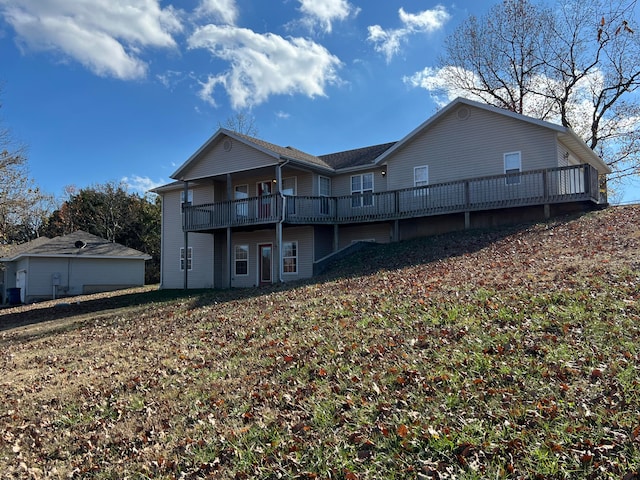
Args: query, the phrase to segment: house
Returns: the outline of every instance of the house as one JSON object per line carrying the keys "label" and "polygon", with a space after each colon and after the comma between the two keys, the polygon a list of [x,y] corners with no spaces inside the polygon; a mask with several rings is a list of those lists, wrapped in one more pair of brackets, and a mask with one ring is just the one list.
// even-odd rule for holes
{"label": "house", "polygon": [[42,237],[26,243],[9,247],[0,258],[1,271],[3,282],[1,286],[2,299],[7,302],[11,289],[19,288],[20,302],[27,303],[42,300],[114,290],[144,285],[145,273],[145,261],[152,258],[147,254],[81,231],[51,239]]}
{"label": "house", "polygon": [[246,287],[312,277],[326,259],[359,241],[389,242],[453,230],[535,220],[574,210],[606,204],[605,176],[611,169],[573,132],[567,128],[459,97],[399,141],[320,156],[311,155],[292,147],[284,147],[221,128],[171,176],[176,181],[153,190],[162,196],[161,288],[207,288]]}

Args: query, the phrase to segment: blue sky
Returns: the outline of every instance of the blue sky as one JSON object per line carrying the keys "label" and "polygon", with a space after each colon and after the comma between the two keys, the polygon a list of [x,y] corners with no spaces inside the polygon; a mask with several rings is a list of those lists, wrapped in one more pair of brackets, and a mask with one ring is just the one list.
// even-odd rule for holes
{"label": "blue sky", "polygon": [[[445,37],[470,14],[481,15],[495,2],[472,0],[439,3],[421,0],[73,0],[0,0],[0,117],[14,136],[28,146],[28,166],[37,186],[61,199],[67,185],[79,188],[123,180],[138,192],[170,181],[169,175],[238,110],[254,117],[259,137],[279,145],[290,145],[313,154],[322,154],[400,139],[437,111],[437,104],[419,82],[421,72],[434,67]],[[640,200],[640,189],[628,187],[622,201]]]}

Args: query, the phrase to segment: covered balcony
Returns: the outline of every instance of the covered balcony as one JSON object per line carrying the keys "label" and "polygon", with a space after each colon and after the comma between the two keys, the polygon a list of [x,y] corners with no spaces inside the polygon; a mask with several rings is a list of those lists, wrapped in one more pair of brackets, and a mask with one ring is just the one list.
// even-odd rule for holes
{"label": "covered balcony", "polygon": [[581,165],[523,172],[462,180],[399,190],[331,197],[315,196],[286,196],[279,193],[250,198],[184,207],[183,227],[185,231],[209,231],[231,227],[256,227],[278,223],[306,225],[317,224],[351,224],[424,217],[454,213],[573,202],[591,202],[598,204],[606,204],[606,189],[601,191],[599,173],[593,166]]}

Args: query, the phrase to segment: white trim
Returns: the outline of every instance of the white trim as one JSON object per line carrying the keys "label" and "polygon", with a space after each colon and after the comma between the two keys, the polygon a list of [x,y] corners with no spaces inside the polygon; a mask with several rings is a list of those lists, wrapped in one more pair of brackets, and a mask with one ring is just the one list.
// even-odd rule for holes
{"label": "white trim", "polygon": [[284,193],[283,189],[285,181],[285,180],[289,180],[293,179],[294,183],[294,194],[289,196],[297,196],[298,191],[297,180],[297,176],[290,176],[288,177],[283,177],[282,180],[282,184],[279,189],[280,192],[285,195],[289,195]]}
{"label": "white trim", "polygon": [[[284,275],[297,275],[299,272],[299,244],[297,240],[288,240],[282,242],[282,270]],[[292,258],[295,260],[295,271],[291,272],[285,271],[285,259]],[[285,256],[285,244],[290,244],[288,243],[295,245],[295,256]]]}
{"label": "white trim", "polygon": [[[505,178],[505,185],[521,185],[521,178],[519,174],[522,172],[522,162],[521,151],[514,151],[512,152],[507,152],[503,154],[503,158],[504,174],[507,175],[509,171],[514,176]],[[507,156],[515,157],[517,154],[517,168],[507,168]],[[517,170],[517,174],[513,171]]]}
{"label": "white trim", "polygon": [[[373,195],[375,191],[375,177],[374,172],[369,172],[350,176],[351,202],[351,208],[359,208],[373,206]],[[371,175],[371,189],[364,189],[364,177],[367,175]],[[360,177],[360,190],[353,190],[353,178]],[[371,203],[365,205],[365,193],[371,193]],[[358,198],[359,205],[354,205],[354,198]],[[354,194],[359,194],[359,197],[354,197]]]}
{"label": "white trim", "polygon": [[[414,166],[414,188],[416,188],[414,191],[414,196],[423,196],[428,195],[430,189],[426,188],[422,188],[418,189],[417,188],[421,187],[425,187],[429,185],[429,166],[427,165]],[[424,169],[426,173],[426,180],[422,180],[418,181],[416,173],[420,169]],[[422,183],[419,186],[418,183]]]}
{"label": "white trim", "polygon": [[265,242],[263,243],[257,243],[257,249],[256,276],[257,280],[256,285],[259,286],[263,284],[260,273],[262,268],[261,263],[262,258],[261,255],[261,246],[269,246],[271,250],[271,259],[270,284],[274,284],[273,275],[273,258],[274,244],[271,242]]}
{"label": "white trim", "polygon": [[[331,196],[332,184],[331,177],[326,176],[322,175],[318,175],[318,196],[326,197],[330,197]],[[329,192],[328,194],[324,194],[322,193],[321,182],[322,178],[328,180]]]}
{"label": "white trim", "polygon": [[[187,192],[187,205],[193,205],[193,196],[194,194],[192,189],[188,189]],[[180,194],[180,203],[181,207],[185,202],[184,195],[184,189],[183,189]]]}
{"label": "white trim", "polygon": [[[188,269],[188,271],[193,271],[193,247],[189,246],[187,249],[187,256],[185,260],[185,265]],[[180,247],[179,260],[179,271],[184,271],[183,264],[184,247]]]}
{"label": "white trim", "polygon": [[[248,244],[235,244],[233,249],[234,253],[233,273],[234,277],[249,277],[249,257],[250,249]],[[237,262],[244,261],[246,262],[246,274],[237,274]],[[238,259],[237,254],[237,247],[246,247],[246,259]]]}

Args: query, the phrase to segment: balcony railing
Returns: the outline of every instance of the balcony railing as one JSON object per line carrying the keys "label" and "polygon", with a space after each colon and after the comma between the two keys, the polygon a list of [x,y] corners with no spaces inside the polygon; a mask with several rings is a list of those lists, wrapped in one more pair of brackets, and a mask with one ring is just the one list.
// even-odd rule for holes
{"label": "balcony railing", "polygon": [[580,201],[591,201],[597,203],[605,203],[607,199],[601,197],[597,170],[589,165],[578,165],[449,182],[399,190],[332,197],[310,196],[284,196],[274,194],[258,197],[185,207],[184,228],[188,231],[199,231],[230,227],[255,226],[283,221],[292,224],[340,224],[370,222],[428,216],[450,213]]}

